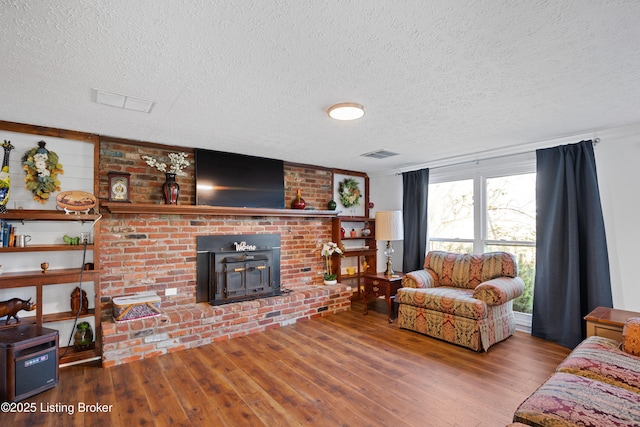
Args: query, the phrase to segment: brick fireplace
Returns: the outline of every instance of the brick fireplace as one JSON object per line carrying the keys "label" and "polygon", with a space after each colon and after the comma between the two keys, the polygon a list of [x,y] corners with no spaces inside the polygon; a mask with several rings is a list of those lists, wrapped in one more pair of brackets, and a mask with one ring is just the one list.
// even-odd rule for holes
{"label": "brick fireplace", "polygon": [[[331,217],[244,216],[234,215],[173,215],[161,213],[121,214],[106,213],[98,225],[101,230],[101,293],[103,309],[102,335],[103,349],[103,366],[111,366],[281,326],[301,320],[350,309],[351,292],[346,286],[321,287],[323,266],[319,252],[321,243],[331,240]],[[291,290],[290,294],[217,306],[197,302],[197,240],[200,235],[228,235],[279,234],[281,239],[280,264],[281,287]],[[159,204],[161,200],[160,188],[164,179],[163,175],[147,167],[140,155],[162,156],[185,148],[159,147],[153,144],[138,144],[128,141],[102,139],[100,145],[100,199],[107,198],[107,171],[131,172],[132,203]],[[332,172],[328,169],[285,164],[285,199],[288,206],[299,188],[308,205],[324,209],[332,194]],[[125,323],[113,323],[110,298],[142,291],[155,291],[161,298],[162,316]],[[181,188],[179,204],[191,205],[195,203],[195,186],[191,178],[177,177]],[[177,295],[164,295],[167,288],[176,288]],[[188,177],[194,175],[187,168]]]}

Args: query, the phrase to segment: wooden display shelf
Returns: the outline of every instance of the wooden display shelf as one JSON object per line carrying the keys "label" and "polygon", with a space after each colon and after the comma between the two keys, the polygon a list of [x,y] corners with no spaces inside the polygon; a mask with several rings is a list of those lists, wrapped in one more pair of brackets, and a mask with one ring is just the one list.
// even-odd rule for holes
{"label": "wooden display shelf", "polygon": [[0,288],[17,288],[31,286],[51,285],[55,284],[72,283],[80,280],[80,274],[88,281],[92,281],[95,277],[100,275],[101,271],[97,270],[82,270],[79,268],[66,268],[64,269],[51,269],[44,273],[40,270],[30,271],[6,272],[0,275]]}
{"label": "wooden display shelf", "polygon": [[[84,250],[84,245],[53,244],[45,244],[43,245],[29,245],[25,247],[4,247],[0,248],[0,253],[7,252],[38,252],[57,251],[80,250]],[[93,250],[93,244],[87,244],[87,250]]]}
{"label": "wooden display shelf", "polygon": [[100,356],[100,354],[97,350],[95,346],[95,342],[92,342],[89,348],[80,350],[76,349],[72,346],[66,347],[60,347],[59,350],[60,359],[59,362],[60,365],[77,362],[84,361]]}
{"label": "wooden display shelf", "polygon": [[345,249],[344,252],[344,256],[363,256],[375,254],[377,251],[377,249],[365,248],[351,248],[349,249]]}
{"label": "wooden display shelf", "polygon": [[3,318],[0,322],[0,330],[15,327],[20,325],[37,324],[37,320],[35,316],[30,316],[28,317],[23,317],[19,318],[21,319],[20,323],[16,323],[14,319],[12,318],[10,324],[6,324],[6,318]]}
{"label": "wooden display shelf", "polygon": [[190,205],[141,204],[131,203],[106,202],[101,204],[102,208],[107,210],[110,214],[159,214],[182,215],[208,215],[253,216],[268,216],[291,217],[336,217],[340,212],[333,210],[308,210],[265,208],[222,207],[216,206]]}
{"label": "wooden display shelf", "polygon": [[98,219],[102,216],[100,214],[68,213],[68,214],[63,211],[53,210],[36,210],[12,209],[5,213],[0,215],[0,219],[8,220],[31,221],[93,221]]}
{"label": "wooden display shelf", "polygon": [[[43,314],[43,323],[57,322],[62,321],[76,319],[76,314],[70,311],[68,312],[62,312],[47,314]],[[16,323],[12,317],[11,323],[7,325],[5,323],[5,319],[0,320],[0,329],[4,329],[26,324],[37,324],[37,316],[30,316],[28,317],[21,317],[20,323]],[[95,309],[89,309],[87,313],[78,315],[78,318],[82,318],[93,317],[95,314]]]}
{"label": "wooden display shelf", "polygon": [[[62,312],[47,314],[43,314],[43,321],[44,323],[64,321],[67,320],[72,320],[76,318],[76,314],[71,311],[66,312]],[[90,309],[84,314],[79,314],[78,317],[79,318],[93,317],[95,314],[95,309]]]}
{"label": "wooden display shelf", "polygon": [[375,218],[366,217],[362,216],[348,216],[336,215],[340,218],[341,222],[374,222]]}

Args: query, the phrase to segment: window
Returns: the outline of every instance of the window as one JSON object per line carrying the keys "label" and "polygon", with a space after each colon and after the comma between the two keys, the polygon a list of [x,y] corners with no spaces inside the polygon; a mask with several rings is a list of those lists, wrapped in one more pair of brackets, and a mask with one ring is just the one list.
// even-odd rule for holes
{"label": "window", "polygon": [[535,196],[535,157],[523,155],[475,164],[470,168],[468,163],[462,167],[437,168],[430,172],[430,180],[428,200],[428,210],[429,250],[441,250],[468,253],[478,253],[492,251],[506,251],[514,254],[518,262],[520,277],[525,281],[526,289],[523,295],[514,301],[514,310],[523,313],[532,313],[535,267],[535,234],[536,230],[535,215],[536,211]]}

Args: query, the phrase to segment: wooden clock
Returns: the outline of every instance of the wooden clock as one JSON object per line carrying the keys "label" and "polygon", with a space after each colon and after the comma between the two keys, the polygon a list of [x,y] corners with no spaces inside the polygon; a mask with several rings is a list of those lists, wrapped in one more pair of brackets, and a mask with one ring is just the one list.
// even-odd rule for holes
{"label": "wooden clock", "polygon": [[122,172],[109,172],[108,175],[109,201],[116,202],[130,202],[130,173]]}

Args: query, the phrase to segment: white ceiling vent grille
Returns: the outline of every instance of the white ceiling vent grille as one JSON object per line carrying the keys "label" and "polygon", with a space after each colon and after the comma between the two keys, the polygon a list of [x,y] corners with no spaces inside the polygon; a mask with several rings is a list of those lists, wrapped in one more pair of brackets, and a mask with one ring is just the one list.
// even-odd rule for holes
{"label": "white ceiling vent grille", "polygon": [[399,153],[392,152],[387,150],[383,149],[379,150],[363,154],[361,156],[366,157],[378,159],[383,159],[394,156],[398,155]]}
{"label": "white ceiling vent grille", "polygon": [[129,110],[149,113],[156,102],[148,100],[133,97],[100,90],[96,88],[96,102],[100,104],[106,105]]}

